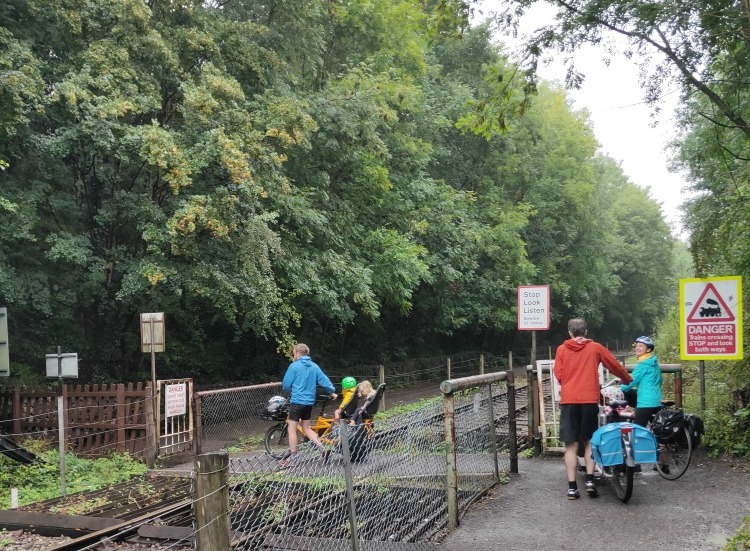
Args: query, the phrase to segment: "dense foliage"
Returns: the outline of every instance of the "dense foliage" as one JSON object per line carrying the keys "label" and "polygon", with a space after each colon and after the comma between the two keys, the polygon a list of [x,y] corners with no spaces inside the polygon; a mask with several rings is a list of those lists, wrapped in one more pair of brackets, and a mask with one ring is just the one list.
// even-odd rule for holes
{"label": "dense foliage", "polygon": [[380,361],[479,347],[503,354],[517,340],[527,346],[527,334],[516,340],[516,286],[550,284],[555,343],[568,316],[585,314],[599,339],[651,331],[674,286],[669,229],[648,193],[629,182],[614,161],[600,155],[585,112],[571,111],[563,91],[541,83],[532,97],[483,25],[468,28],[469,8],[463,2],[388,0],[251,0],[162,2],[137,0],[10,0],[0,5],[0,290],[0,304],[8,307],[14,368],[32,370],[58,345],[80,354],[83,380],[130,380],[149,377],[148,358],[139,352],[139,312],[166,312],[167,352],[159,357],[159,377],[192,375],[202,381],[262,377],[262,371],[279,369],[292,340],[304,340],[327,365]]}

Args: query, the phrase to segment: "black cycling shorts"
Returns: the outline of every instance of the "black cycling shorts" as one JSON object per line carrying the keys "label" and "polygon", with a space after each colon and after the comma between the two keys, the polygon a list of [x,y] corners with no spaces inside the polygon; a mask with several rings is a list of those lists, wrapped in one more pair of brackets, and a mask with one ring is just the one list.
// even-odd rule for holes
{"label": "black cycling shorts", "polygon": [[589,441],[594,432],[598,427],[598,416],[599,406],[595,402],[594,404],[562,404],[560,407],[560,440],[567,444],[575,442],[583,443]]}
{"label": "black cycling shorts", "polygon": [[662,409],[662,406],[656,406],[658,407],[640,408],[636,408],[633,422],[637,424],[645,427],[651,421],[652,421],[655,414]]}
{"label": "black cycling shorts", "polygon": [[311,419],[312,413],[313,405],[308,405],[296,404],[292,403],[289,410],[288,419],[291,421],[297,422]]}

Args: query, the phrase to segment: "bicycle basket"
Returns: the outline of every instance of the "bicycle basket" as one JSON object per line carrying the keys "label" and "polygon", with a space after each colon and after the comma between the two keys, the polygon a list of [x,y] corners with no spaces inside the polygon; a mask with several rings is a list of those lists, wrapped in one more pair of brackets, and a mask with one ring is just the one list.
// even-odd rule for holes
{"label": "bicycle basket", "polygon": [[682,411],[670,409],[663,409],[656,413],[651,427],[654,434],[658,440],[665,443],[669,443],[674,441],[683,434],[681,430],[684,424],[684,415]]}
{"label": "bicycle basket", "polygon": [[288,411],[288,400],[282,396],[274,396],[271,397],[261,413],[263,419],[275,421],[285,421]]}

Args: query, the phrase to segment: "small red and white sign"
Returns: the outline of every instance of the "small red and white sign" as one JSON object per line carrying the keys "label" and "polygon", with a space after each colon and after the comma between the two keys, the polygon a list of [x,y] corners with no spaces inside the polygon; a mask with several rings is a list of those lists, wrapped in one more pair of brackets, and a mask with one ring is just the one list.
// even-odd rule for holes
{"label": "small red and white sign", "polygon": [[729,359],[739,359],[743,358],[742,327],[742,296],[741,276],[728,276],[708,279],[680,279],[680,314],[683,321],[681,329],[681,358],[686,360]]}
{"label": "small red and white sign", "polygon": [[540,286],[518,286],[518,330],[548,330],[550,326],[550,298],[549,285],[544,285]]}

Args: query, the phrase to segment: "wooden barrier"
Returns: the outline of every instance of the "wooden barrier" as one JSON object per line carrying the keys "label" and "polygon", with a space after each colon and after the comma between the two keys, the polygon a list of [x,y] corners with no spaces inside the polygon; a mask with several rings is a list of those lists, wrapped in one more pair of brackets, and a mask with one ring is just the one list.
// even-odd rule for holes
{"label": "wooden barrier", "polygon": [[[153,454],[152,445],[147,438],[147,427],[154,424],[153,411],[149,398],[151,394],[150,383],[138,383],[101,385],[63,385],[62,392],[67,414],[65,419],[66,437],[69,448],[82,455],[103,456],[115,451],[128,452],[135,456],[147,457]],[[18,388],[0,388],[0,428],[19,444],[27,438],[47,438],[52,442],[58,442],[58,428],[56,398],[59,392],[55,389],[39,388],[32,389]]]}

